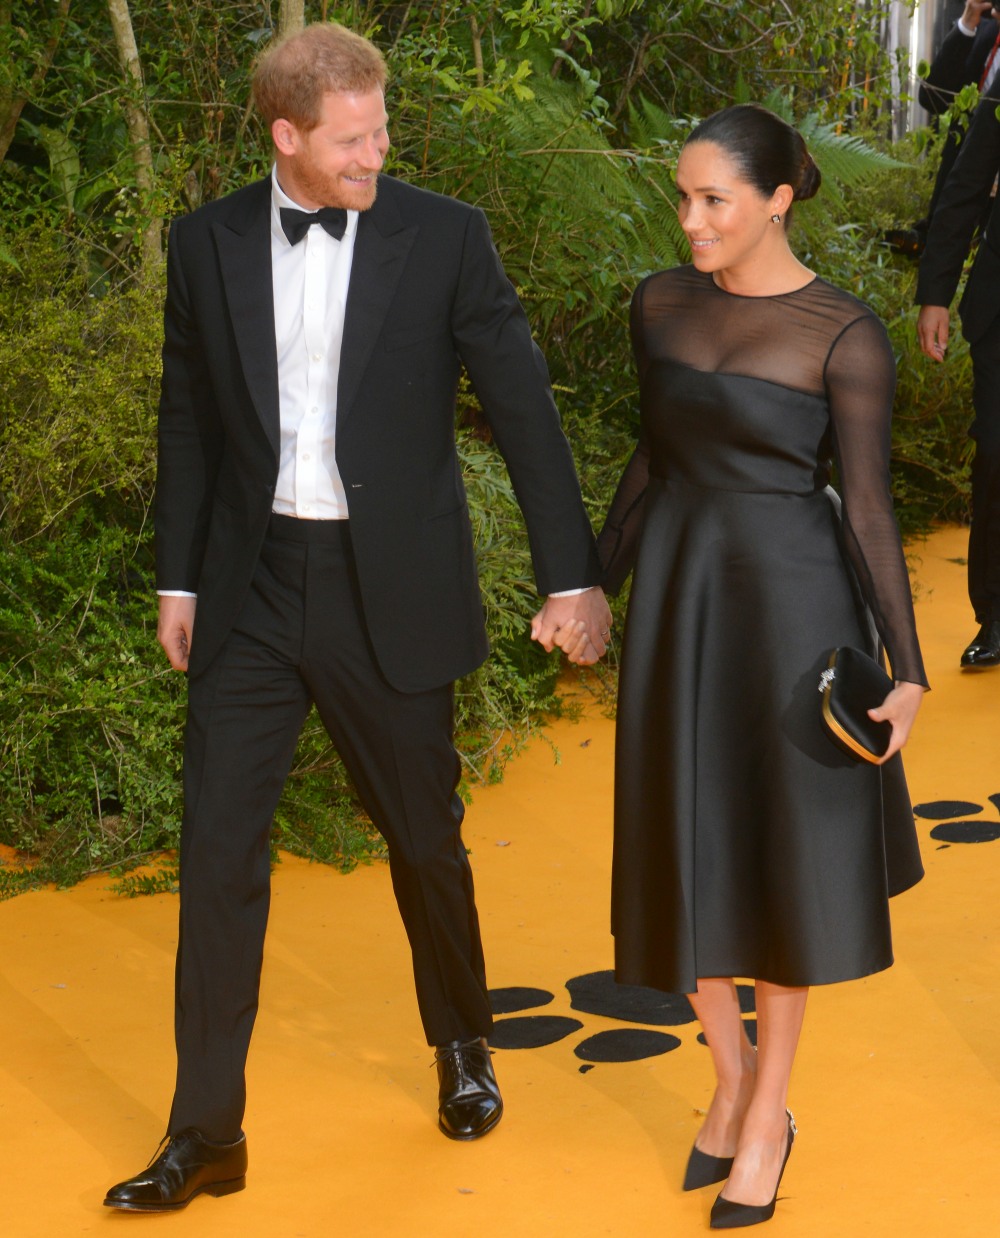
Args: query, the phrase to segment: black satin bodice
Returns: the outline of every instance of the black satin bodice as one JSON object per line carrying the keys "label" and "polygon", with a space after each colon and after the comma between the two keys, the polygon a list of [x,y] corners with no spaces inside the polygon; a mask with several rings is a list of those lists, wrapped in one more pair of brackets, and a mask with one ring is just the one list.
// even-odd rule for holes
{"label": "black satin bodice", "polygon": [[691,266],[653,274],[640,285],[632,301],[631,327],[642,395],[640,443],[626,468],[598,543],[608,589],[619,589],[634,562],[649,476],[712,490],[808,497],[825,489],[836,465],[845,551],[887,651],[896,679],[927,684],[914,625],[910,587],[889,488],[890,434],[895,375],[893,355],[882,323],[860,301],[819,279],[783,296],[751,298],[729,294]]}

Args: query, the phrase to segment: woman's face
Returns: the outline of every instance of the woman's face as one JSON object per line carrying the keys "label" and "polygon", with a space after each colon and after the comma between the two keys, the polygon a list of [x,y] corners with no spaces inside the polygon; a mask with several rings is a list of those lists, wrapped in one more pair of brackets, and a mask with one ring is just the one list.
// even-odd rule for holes
{"label": "woman's face", "polygon": [[741,176],[731,158],[721,147],[709,141],[697,141],[684,147],[678,161],[676,182],[680,197],[678,209],[679,220],[691,246],[693,263],[700,271],[715,272],[740,267],[766,255],[759,247],[770,244],[772,235],[784,228],[772,220],[777,196],[766,198]]}

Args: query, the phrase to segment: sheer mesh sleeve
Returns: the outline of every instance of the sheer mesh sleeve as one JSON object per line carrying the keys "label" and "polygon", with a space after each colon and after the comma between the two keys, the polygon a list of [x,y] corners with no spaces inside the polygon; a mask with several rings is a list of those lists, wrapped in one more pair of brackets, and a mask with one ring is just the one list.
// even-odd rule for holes
{"label": "sheer mesh sleeve", "polygon": [[[643,502],[648,484],[650,449],[644,433],[640,430],[639,443],[625,468],[597,541],[598,556],[602,567],[602,584],[605,591],[612,594],[619,592],[633,567],[642,526]],[[645,287],[645,281],[636,290],[631,302],[630,315],[631,337],[640,383],[648,364],[642,328],[642,304]]]}
{"label": "sheer mesh sleeve", "polygon": [[642,525],[644,499],[648,483],[650,450],[640,437],[640,442],[625,468],[597,541],[597,549],[602,571],[602,586],[607,593],[615,594],[619,592],[634,564]]}
{"label": "sheer mesh sleeve", "polygon": [[874,316],[865,316],[849,324],[835,341],[828,356],[825,375],[843,503],[843,526],[847,552],[889,658],[894,678],[927,686],[914,620],[910,586],[889,488],[890,433],[895,371],[893,356],[883,326]]}

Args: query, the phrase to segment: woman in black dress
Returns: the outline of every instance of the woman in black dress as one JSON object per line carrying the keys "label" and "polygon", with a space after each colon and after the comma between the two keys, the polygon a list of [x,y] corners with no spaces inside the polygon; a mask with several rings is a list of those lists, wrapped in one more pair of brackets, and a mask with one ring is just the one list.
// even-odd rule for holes
{"label": "woman in black dress", "polygon": [[[711,1214],[715,1229],[748,1225],[770,1218],[795,1131],[785,1101],[809,986],[866,976],[892,964],[887,898],[919,881],[922,871],[900,757],[926,685],[914,624],[909,583],[887,483],[895,365],[882,324],[859,300],[818,278],[794,257],[785,238],[793,201],[814,195],[820,176],[798,132],[765,109],[743,105],[715,114],[691,133],[678,162],[679,217],[692,248],[692,265],[652,275],[637,288],[632,305],[632,333],[641,389],[642,430],[599,541],[612,590],[635,568],[623,646],[616,761],[613,921],[618,981],[689,994],[711,1050],[718,1086],[688,1163],[685,1189],[726,1181]],[[881,765],[855,762],[824,734],[817,685],[830,649],[844,645],[872,649],[869,619],[886,647],[896,685],[872,716],[892,723],[891,745]],[[733,976],[756,979],[757,1053],[745,1037]],[[843,507],[827,486],[835,463]]]}

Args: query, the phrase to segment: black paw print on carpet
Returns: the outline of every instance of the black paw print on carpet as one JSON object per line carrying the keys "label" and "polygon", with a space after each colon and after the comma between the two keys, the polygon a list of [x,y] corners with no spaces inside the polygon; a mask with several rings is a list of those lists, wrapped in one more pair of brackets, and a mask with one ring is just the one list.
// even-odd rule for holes
{"label": "black paw print on carpet", "polygon": [[[591,1070],[596,1063],[625,1062],[658,1056],[678,1049],[684,1043],[677,1035],[652,1029],[659,1027],[678,1027],[696,1022],[696,1016],[687,997],[638,986],[616,984],[611,970],[587,973],[566,981],[572,1010],[622,1021],[633,1026],[596,1032],[579,1041],[572,1052],[584,1062],[581,1073]],[[540,1008],[554,1002],[555,994],[542,988],[511,987],[489,990],[494,1016],[516,1016],[496,1019],[489,1044],[495,1049],[529,1049],[553,1044],[585,1029],[580,1019],[552,1014],[523,1015],[516,1012]],[[737,985],[742,1014],[754,1013],[754,988],[749,985]],[[756,1019],[745,1019],[750,1041],[756,1042]],[[706,1044],[702,1034],[697,1035],[698,1042]]]}
{"label": "black paw print on carpet", "polygon": [[[929,820],[942,822],[931,829],[930,836],[941,844],[939,850],[956,843],[965,844],[989,842],[1000,839],[1000,820],[994,821],[985,819],[971,820],[953,820],[959,817],[967,817],[984,811],[984,806],[973,802],[957,800],[942,800],[918,804],[913,809],[915,816]],[[987,797],[990,803],[1000,812],[1000,792]]]}

